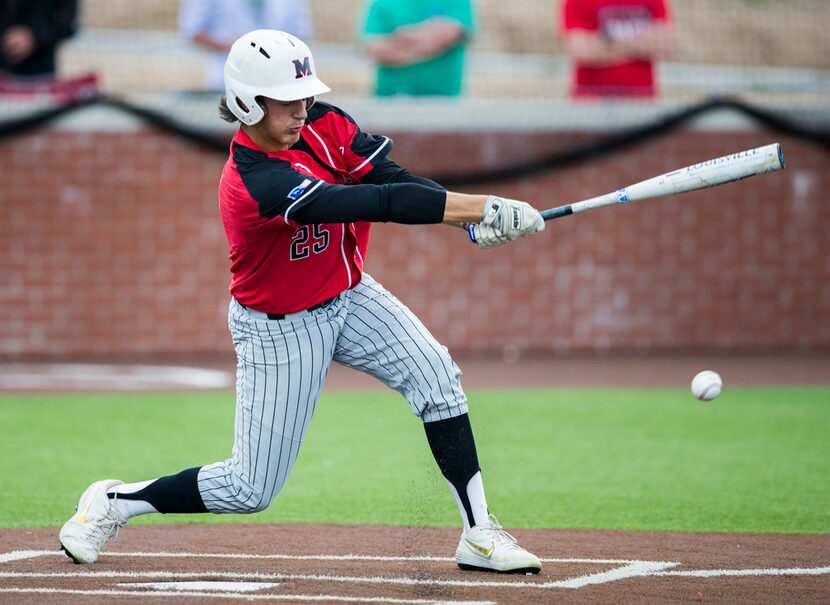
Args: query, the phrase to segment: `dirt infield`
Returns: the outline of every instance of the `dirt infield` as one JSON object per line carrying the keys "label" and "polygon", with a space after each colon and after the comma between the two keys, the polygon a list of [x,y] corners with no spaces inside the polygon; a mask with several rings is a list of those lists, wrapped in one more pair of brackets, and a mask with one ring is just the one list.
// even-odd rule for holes
{"label": "dirt infield", "polygon": [[[725,388],[733,386],[790,385],[830,384],[830,351],[805,354],[784,354],[668,353],[660,355],[629,355],[566,357],[524,357],[506,348],[501,359],[461,358],[455,359],[463,372],[463,382],[466,389],[502,388],[587,387],[688,387],[694,374],[707,369],[717,371],[723,377]],[[384,387],[368,376],[334,365],[325,387],[337,389]]]}
{"label": "dirt infield", "polygon": [[[462,369],[464,389],[590,386],[646,387],[650,386],[687,388],[693,376],[705,368],[721,373],[727,390],[733,386],[830,384],[830,352],[803,354],[690,354],[591,356],[566,358],[554,357],[524,357],[507,348],[500,359],[460,357],[455,359]],[[0,361],[0,392],[127,391],[151,391],[208,389],[231,390],[234,384],[235,360],[230,355],[218,358],[159,358],[136,360],[97,360],[71,363],[13,362]],[[370,376],[333,363],[324,390],[371,390],[387,388]]]}
{"label": "dirt infield", "polygon": [[0,601],[7,603],[70,603],[130,601],[168,605],[181,602],[229,602],[241,600],[338,603],[539,603],[546,602],[605,603],[722,602],[737,603],[826,603],[830,597],[830,536],[717,534],[544,530],[515,530],[516,537],[544,560],[543,572],[537,576],[509,576],[458,570],[452,557],[459,533],[453,529],[374,526],[218,525],[129,526],[94,566],[77,566],[57,550],[57,530],[5,530],[0,539]]}

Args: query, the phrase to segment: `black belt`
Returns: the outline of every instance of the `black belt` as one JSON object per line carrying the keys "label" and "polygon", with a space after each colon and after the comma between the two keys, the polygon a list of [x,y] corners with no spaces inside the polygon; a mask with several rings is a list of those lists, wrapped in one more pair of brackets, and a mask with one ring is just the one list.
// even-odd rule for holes
{"label": "black belt", "polygon": [[[309,312],[326,307],[335,301],[340,295],[336,295],[306,309],[304,310]],[[267,318],[271,320],[282,320],[286,318],[286,314],[267,313]],[[243,305],[239,304],[244,308],[248,308]]]}

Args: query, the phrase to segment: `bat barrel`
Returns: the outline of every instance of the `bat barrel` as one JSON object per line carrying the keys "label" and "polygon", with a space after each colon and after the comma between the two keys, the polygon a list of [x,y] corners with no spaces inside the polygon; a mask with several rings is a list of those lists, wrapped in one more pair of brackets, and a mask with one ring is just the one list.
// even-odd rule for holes
{"label": "bat barrel", "polygon": [[783,151],[779,143],[772,143],[764,146],[704,161],[627,186],[614,192],[540,212],[542,217],[547,220],[596,208],[696,190],[720,185],[753,176],[783,169],[786,165]]}

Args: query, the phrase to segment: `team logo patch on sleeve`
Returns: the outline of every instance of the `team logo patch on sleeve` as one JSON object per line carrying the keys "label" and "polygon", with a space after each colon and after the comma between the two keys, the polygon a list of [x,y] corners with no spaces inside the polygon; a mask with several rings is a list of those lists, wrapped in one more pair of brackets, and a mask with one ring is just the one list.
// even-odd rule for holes
{"label": "team logo patch on sleeve", "polygon": [[290,191],[287,197],[291,199],[296,201],[304,192],[308,186],[312,181],[309,179],[304,179],[301,184],[296,187]]}

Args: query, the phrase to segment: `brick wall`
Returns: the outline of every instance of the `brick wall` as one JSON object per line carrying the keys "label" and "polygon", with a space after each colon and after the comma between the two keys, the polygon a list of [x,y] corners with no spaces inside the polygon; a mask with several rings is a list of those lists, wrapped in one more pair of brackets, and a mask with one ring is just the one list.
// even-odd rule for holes
{"label": "brick wall", "polygon": [[[814,146],[764,131],[713,132],[685,130],[630,150],[565,170],[479,189],[525,199],[543,209],[605,192],[625,184],[707,158],[780,139],[787,156],[788,170],[705,191],[596,211],[548,222],[546,234],[498,250],[480,251],[470,244],[462,231],[446,227],[375,226],[367,270],[405,301],[453,352],[561,352],[690,349],[818,349],[830,346],[830,154]],[[231,347],[226,325],[228,270],[226,246],[217,211],[216,185],[224,158],[157,131],[145,129],[134,132],[41,131],[0,143],[0,335],[0,357],[181,353],[227,353]],[[507,134],[503,133],[391,133],[396,140],[395,159],[415,172],[458,171],[534,157],[573,145],[589,135],[570,133]]]}

